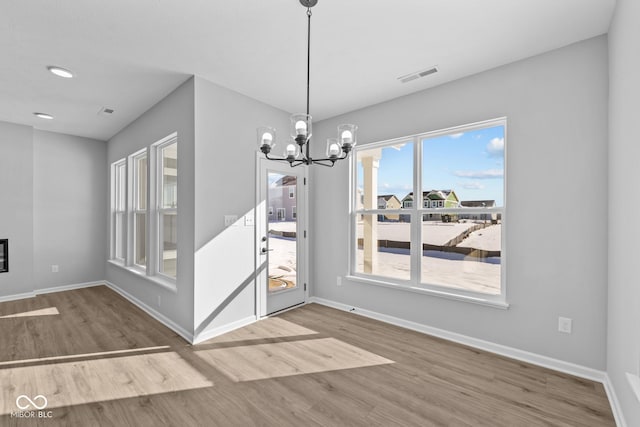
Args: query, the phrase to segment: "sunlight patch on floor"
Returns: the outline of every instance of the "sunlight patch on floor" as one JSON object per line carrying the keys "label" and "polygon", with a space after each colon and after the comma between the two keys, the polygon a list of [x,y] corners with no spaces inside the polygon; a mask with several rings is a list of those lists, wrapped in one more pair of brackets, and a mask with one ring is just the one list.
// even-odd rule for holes
{"label": "sunlight patch on floor", "polygon": [[261,344],[218,349],[196,351],[196,354],[212,366],[219,370],[232,380],[237,382],[257,380],[287,376],[373,366],[394,363],[393,361],[345,343],[334,338],[324,338],[267,344]]}
{"label": "sunlight patch on floor", "polygon": [[0,383],[2,387],[2,394],[0,398],[0,416],[17,410],[16,400],[20,395],[31,396],[43,396],[48,400],[47,409],[59,407],[143,396],[178,391],[210,387],[214,384],[195,369],[179,355],[174,352],[157,353],[31,366],[0,369]]}
{"label": "sunlight patch on floor", "polygon": [[18,313],[12,314],[10,315],[0,316],[0,319],[11,318],[25,317],[38,316],[43,316],[58,315],[60,314],[56,306],[47,308]]}
{"label": "sunlight patch on floor", "polygon": [[157,346],[153,347],[149,347],[110,351],[89,353],[53,356],[29,359],[24,359],[4,361],[0,361],[0,366],[34,363],[39,363],[51,361],[57,361],[69,359],[96,358],[102,358],[106,356],[116,355],[120,355],[128,353],[136,353],[154,351],[167,349],[171,348],[168,346]]}
{"label": "sunlight patch on floor", "polygon": [[239,329],[230,332],[210,340],[206,340],[206,344],[217,343],[232,342],[250,340],[287,337],[317,334],[317,332],[299,325],[277,317],[266,318]]}

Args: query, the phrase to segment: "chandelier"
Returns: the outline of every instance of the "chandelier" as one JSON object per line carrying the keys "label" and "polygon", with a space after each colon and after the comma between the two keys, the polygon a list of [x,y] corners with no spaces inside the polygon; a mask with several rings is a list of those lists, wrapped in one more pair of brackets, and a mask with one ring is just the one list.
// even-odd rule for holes
{"label": "chandelier", "polygon": [[307,36],[307,76],[306,99],[306,114],[300,113],[291,115],[290,139],[285,145],[281,158],[270,155],[276,145],[276,130],[268,126],[264,126],[257,129],[259,150],[270,160],[288,162],[291,167],[316,164],[331,167],[339,160],[348,158],[349,153],[356,144],[356,136],[357,126],[352,124],[342,124],[338,126],[337,138],[328,138],[326,148],[326,154],[324,158],[312,158],[310,154],[310,147],[312,132],[312,119],[309,109],[310,54],[311,8],[316,5],[318,0],[299,0],[302,5],[307,8],[308,25]]}

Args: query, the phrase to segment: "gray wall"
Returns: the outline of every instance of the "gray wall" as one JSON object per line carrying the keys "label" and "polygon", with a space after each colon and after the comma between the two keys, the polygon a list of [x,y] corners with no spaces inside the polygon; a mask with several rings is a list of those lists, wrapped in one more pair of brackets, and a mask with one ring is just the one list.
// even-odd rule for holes
{"label": "gray wall", "polygon": [[[158,141],[176,131],[178,138],[178,242],[177,293],[121,267],[108,263],[106,269],[106,279],[148,306],[170,319],[190,334],[193,330],[193,266],[194,174],[194,81],[192,77],[112,138],[108,144],[108,165]],[[104,198],[108,201],[109,193],[105,191]],[[109,227],[106,219],[103,226]],[[158,296],[161,301],[158,305]]]}
{"label": "gray wall", "polygon": [[609,124],[609,198],[610,202],[609,217],[609,287],[607,371],[614,386],[629,426],[640,426],[640,407],[625,379],[625,373],[640,374],[640,286],[638,279],[638,256],[637,243],[640,239],[640,230],[634,224],[636,219],[640,217],[640,200],[638,196],[640,147],[637,136],[640,113],[640,80],[640,57],[638,53],[638,41],[640,37],[640,3],[632,0],[618,0],[609,35],[610,75]]}
{"label": "gray wall", "polygon": [[34,288],[33,279],[33,147],[33,131],[31,127],[2,122],[0,122],[0,238],[9,238],[9,272],[0,274],[0,298],[8,296],[32,292]]}
{"label": "gray wall", "polygon": [[[34,279],[35,289],[105,280],[105,269],[107,231],[104,226],[109,208],[104,194],[108,191],[107,150],[106,142],[67,135],[35,130],[33,139],[34,143],[33,174],[34,178],[33,199]],[[59,266],[59,272],[53,273],[50,267],[55,264]]]}
{"label": "gray wall", "polygon": [[[51,287],[79,284],[103,280],[105,276],[104,262],[107,233],[104,226],[107,216],[107,207],[105,196],[107,189],[106,143],[94,140],[67,135],[35,130],[31,127],[0,122],[0,201],[0,238],[8,237],[10,241],[10,264],[9,273],[0,274],[0,297],[16,296]],[[50,267],[54,264],[59,266],[59,273],[53,273]]]}
{"label": "gray wall", "polygon": [[[311,179],[312,269],[312,295],[527,351],[597,369],[605,369],[607,277],[607,207],[597,195],[607,194],[607,107],[608,99],[607,38],[598,37],[418,93],[370,107],[319,123],[314,130],[315,142],[334,136],[336,124],[347,122],[358,124],[360,144],[504,116],[508,117],[507,156],[507,221],[505,225],[507,263],[506,270],[508,310],[504,310],[344,280],[341,287],[336,286],[336,277],[347,274],[348,244],[348,165],[342,164],[333,169],[313,168]],[[558,315],[573,318],[573,334],[557,332]],[[626,192],[625,201],[634,192]]]}
{"label": "gray wall", "polygon": [[[248,214],[252,216],[255,203],[257,127],[269,124],[278,128],[280,140],[286,137],[289,114],[203,79],[195,77],[195,88],[196,145],[195,154],[195,312],[194,318],[196,332],[203,333],[255,316],[255,255],[254,226],[246,226],[242,217]],[[235,226],[224,227],[224,215],[237,215],[239,220]]]}

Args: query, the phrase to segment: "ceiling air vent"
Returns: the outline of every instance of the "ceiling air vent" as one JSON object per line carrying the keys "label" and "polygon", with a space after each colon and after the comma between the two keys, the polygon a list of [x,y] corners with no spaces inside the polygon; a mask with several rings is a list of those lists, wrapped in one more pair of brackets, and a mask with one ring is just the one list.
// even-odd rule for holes
{"label": "ceiling air vent", "polygon": [[106,107],[103,107],[99,110],[98,115],[110,116],[114,113],[114,109]]}
{"label": "ceiling air vent", "polygon": [[423,77],[433,74],[437,72],[438,72],[437,66],[435,66],[428,69],[423,70],[399,77],[398,76],[398,80],[402,83],[406,83],[417,79]]}

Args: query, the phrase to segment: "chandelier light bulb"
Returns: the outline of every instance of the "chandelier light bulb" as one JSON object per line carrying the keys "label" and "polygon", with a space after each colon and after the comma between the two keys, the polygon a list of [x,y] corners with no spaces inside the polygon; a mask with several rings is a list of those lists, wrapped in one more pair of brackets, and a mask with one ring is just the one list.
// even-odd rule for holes
{"label": "chandelier light bulb", "polygon": [[265,132],[262,136],[262,141],[263,145],[270,145],[273,140],[273,139],[272,135],[268,132]]}
{"label": "chandelier light bulb", "polygon": [[341,135],[342,142],[345,144],[351,144],[353,141],[353,135],[351,131],[349,130],[344,130]]}
{"label": "chandelier light bulb", "polygon": [[337,156],[340,152],[340,148],[338,144],[336,143],[332,143],[329,147],[329,155],[332,156]]}
{"label": "chandelier light bulb", "polygon": [[298,135],[305,135],[306,137],[307,131],[307,125],[305,121],[300,120],[295,123],[295,128]]}
{"label": "chandelier light bulb", "polygon": [[296,146],[293,144],[288,144],[286,147],[286,153],[287,157],[295,157],[296,155]]}

